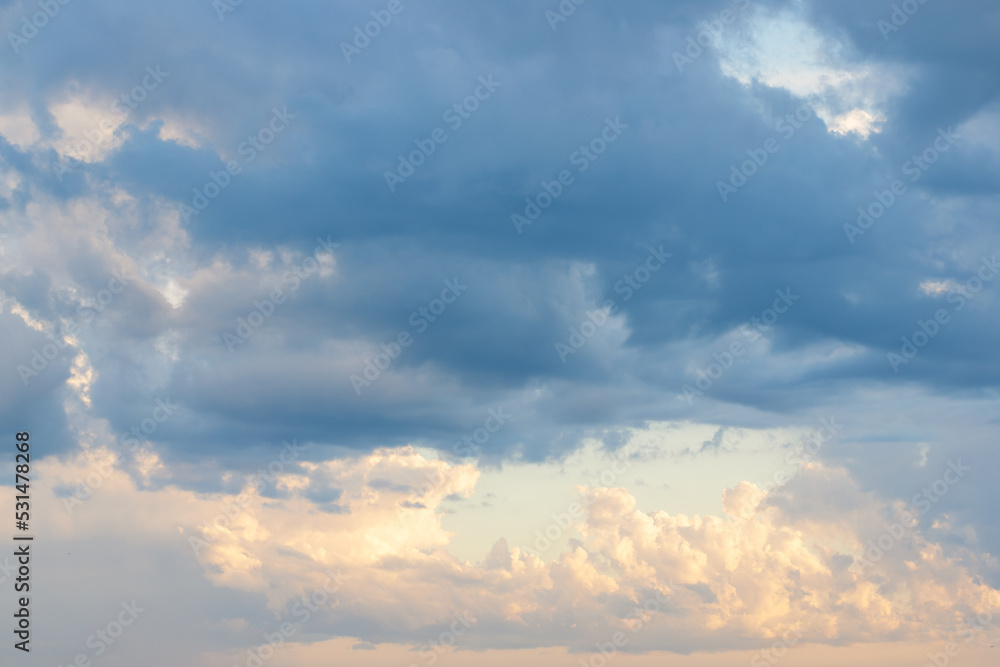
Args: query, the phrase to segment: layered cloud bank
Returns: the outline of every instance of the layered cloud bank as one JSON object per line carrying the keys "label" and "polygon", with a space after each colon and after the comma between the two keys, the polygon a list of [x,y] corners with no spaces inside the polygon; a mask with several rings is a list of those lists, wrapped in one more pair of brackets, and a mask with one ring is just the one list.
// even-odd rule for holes
{"label": "layered cloud bank", "polygon": [[[787,483],[768,493],[746,481],[724,492],[722,516],[692,516],[640,511],[626,488],[580,488],[580,520],[559,513],[551,518],[572,537],[569,546],[540,556],[509,545],[502,534],[479,562],[460,561],[447,551],[452,534],[441,526],[445,499],[472,495],[480,473],[474,465],[450,465],[405,448],[319,463],[289,462],[251,479],[238,494],[197,493],[167,485],[157,490],[140,490],[126,471],[113,466],[83,502],[71,505],[51,495],[51,538],[68,544],[83,537],[129,544],[138,554],[154,545],[200,571],[215,589],[246,593],[242,622],[226,621],[229,610],[207,608],[200,613],[214,626],[233,624],[247,640],[289,622],[298,629],[288,643],[346,636],[363,642],[424,645],[445,633],[448,644],[480,650],[563,646],[591,652],[595,638],[627,633],[622,652],[750,650],[780,639],[804,644],[947,640],[963,619],[982,618],[987,628],[1000,604],[1000,592],[981,581],[979,554],[955,541],[973,528],[943,519],[928,522],[924,505],[940,500],[966,481],[967,466],[956,461],[911,502],[888,503],[861,489],[844,469],[810,463]],[[46,478],[70,485],[105,467],[96,454],[66,464],[50,460],[39,466]]]}
{"label": "layered cloud bank", "polygon": [[[992,284],[967,286],[1000,247],[994,230],[997,114],[988,30],[996,9],[985,3],[925,7],[885,40],[878,26],[893,10],[859,2],[830,8],[805,3],[672,3],[669,8],[581,6],[552,31],[545,4],[526,0],[461,12],[434,2],[397,14],[350,63],[334,47],[373,20],[362,4],[295,6],[295,26],[343,26],[341,37],[290,31],[288,9],[232,6],[221,14],[182,4],[160,13],[166,33],[145,26],[142,4],[120,17],[128,58],[104,48],[87,48],[83,71],[64,63],[59,46],[87,43],[112,8],[65,6],[1,71],[6,91],[0,114],[4,321],[7,418],[29,405],[56,428],[63,424],[57,392],[67,378],[89,391],[98,414],[125,431],[157,397],[184,403],[198,428],[158,433],[185,457],[192,448],[217,454],[294,435],[361,450],[420,441],[443,449],[497,404],[520,405],[520,422],[492,439],[489,454],[543,459],[575,448],[590,426],[682,418],[716,419],[719,401],[755,411],[801,410],[830,403],[857,383],[896,387],[912,382],[950,393],[993,389]],[[736,338],[748,349],[696,402],[683,400]],[[395,192],[385,186],[384,173],[416,150],[422,162]],[[941,334],[922,346],[901,344],[942,309],[949,312]],[[789,310],[757,327],[778,290],[796,298]],[[172,46],[177,29],[219,50],[191,52]],[[15,33],[32,6],[10,2],[3,14]],[[129,286],[105,304],[101,292],[120,270]],[[233,57],[251,44],[268,69]],[[526,208],[534,219],[518,230],[509,222]],[[58,353],[43,354],[45,333],[57,338]],[[605,397],[599,410],[588,409],[595,391]],[[645,269],[651,250],[658,254],[657,271]],[[452,37],[476,34],[478,47]],[[268,44],[249,38],[266,29]],[[441,125],[446,141],[429,139]]]}

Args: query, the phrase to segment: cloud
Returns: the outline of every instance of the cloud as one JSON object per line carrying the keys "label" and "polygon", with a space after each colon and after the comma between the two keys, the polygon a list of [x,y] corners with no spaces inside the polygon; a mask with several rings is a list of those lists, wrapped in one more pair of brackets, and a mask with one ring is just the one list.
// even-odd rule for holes
{"label": "cloud", "polygon": [[[835,11],[810,4],[767,3],[739,16],[690,68],[678,73],[669,56],[714,13],[699,4],[583,10],[554,34],[534,4],[523,1],[501,16],[489,8],[442,14],[437,5],[404,14],[354,63],[331,56],[325,35],[290,33],[279,9],[244,9],[217,25],[212,13],[187,27],[220,47],[188,54],[171,52],[168,34],[137,27],[137,16],[122,17],[130,60],[170,74],[141,100],[64,173],[56,169],[66,150],[144,82],[147,67],[113,68],[121,54],[88,48],[85,77],[56,64],[60,44],[79,44],[108,8],[76,13],[82,27],[70,30],[70,5],[32,42],[19,71],[45,74],[38,89],[12,84],[3,128],[7,218],[3,290],[52,328],[117,268],[126,265],[137,278],[83,345],[88,363],[73,376],[97,416],[126,431],[156,395],[184,402],[197,429],[176,423],[157,432],[156,442],[184,457],[200,450],[227,457],[250,440],[281,440],[294,420],[309,439],[359,450],[417,440],[445,449],[497,402],[521,405],[522,423],[491,440],[488,456],[542,459],[576,448],[591,426],[689,415],[676,396],[692,360],[710,357],[719,338],[762,310],[775,289],[793,287],[804,299],[775,329],[758,360],[736,369],[713,389],[712,399],[751,410],[813,409],[830,402],[843,382],[920,383],[961,392],[989,385],[989,310],[973,308],[900,376],[885,375],[884,353],[926,313],[924,295],[912,287],[968,273],[998,240],[989,224],[993,97],[987,72],[978,99],[961,94],[933,104],[922,91],[956,65],[939,53],[913,54],[913,41],[940,10],[928,7],[886,50],[850,20],[856,15],[876,20],[877,7]],[[844,242],[843,227],[941,127],[959,126],[960,140],[854,248]],[[432,300],[435,286],[458,276],[470,290],[391,367],[368,396],[354,397],[348,378],[410,324],[409,317]],[[561,170],[610,115],[630,127],[521,238],[510,227],[508,214]],[[221,342],[314,246],[318,237],[338,244],[335,273],[308,280],[235,356]],[[491,73],[502,85],[395,195],[384,188],[384,170],[443,121],[442,112]],[[781,147],[729,203],[707,203],[714,186],[750,151],[777,136]],[[611,297],[621,309],[564,365],[554,346]],[[626,302],[615,286],[661,243],[673,259]],[[232,159],[243,168],[202,213],[184,216],[180,209]],[[284,106],[296,118],[250,163],[238,149]],[[358,7],[303,6],[296,22],[352,26],[367,14]],[[786,141],[775,125],[817,92],[829,99]],[[233,25],[267,26],[273,40],[258,57],[238,59],[248,36]],[[476,48],[438,37],[484,30]],[[165,25],[188,25],[186,8],[164,14]],[[963,43],[948,31],[938,36],[959,51]],[[596,410],[588,393],[605,396]],[[623,28],[607,34],[605,20]]]}
{"label": "cloud", "polygon": [[[88,505],[121,521],[113,530],[93,519],[53,520],[76,554],[101,537],[127,542],[137,530],[136,559],[162,565],[163,553],[191,558],[169,570],[182,581],[215,584],[197,592],[199,617],[224,637],[197,636],[192,649],[228,654],[257,641],[277,611],[320,584],[329,566],[355,570],[334,608],[309,629],[319,638],[351,637],[357,645],[426,641],[463,608],[477,619],[466,646],[582,646],[622,624],[628,606],[669,589],[672,606],[629,649],[709,650],[745,647],[792,628],[827,643],[913,640],[921,627],[946,627],[947,609],[986,609],[999,579],[992,484],[1000,462],[993,454],[998,369],[994,284],[986,285],[906,367],[893,374],[885,356],[959,291],[997,249],[998,133],[997,8],[988,2],[928,3],[888,36],[878,26],[893,10],[881,3],[761,1],[739,14],[682,69],[673,56],[733,2],[585,3],[554,31],[545,14],[557,3],[511,0],[456,7],[434,0],[411,4],[349,63],[341,49],[372,16],[365,3],[240,4],[221,21],[210,3],[95,3],[67,5],[0,67],[0,427],[46,441],[53,488],[68,498],[104,455],[122,457]],[[796,480],[756,506],[749,485],[727,491],[725,510],[692,515],[651,505],[636,487],[596,490],[578,539],[546,563],[493,534],[476,565],[448,554],[461,541],[444,520],[485,471],[565,462],[597,438],[614,450],[656,424],[690,421],[711,425],[688,449],[731,466],[740,429],[802,429],[833,413],[850,422],[849,433]],[[959,455],[976,462],[977,476],[942,500],[885,564],[892,574],[857,573],[853,559],[932,472]],[[195,559],[184,539],[212,520],[284,441],[310,445],[276,484],[246,496],[248,505]],[[740,328],[769,309],[779,289],[802,297],[690,405],[680,389],[744,336]],[[519,235],[510,220],[566,169],[575,181]],[[441,126],[449,135],[394,193],[384,177]],[[610,300],[618,308],[564,364],[557,348]],[[445,113],[475,91],[481,76],[502,84],[454,130]],[[513,416],[466,460],[455,449],[498,408]],[[351,383],[403,333],[413,339],[362,393]],[[0,25],[18,32],[38,3],[2,2]],[[625,290],[654,247],[672,256],[638,289]],[[851,244],[843,231],[875,201],[886,210]],[[469,286],[457,301],[435,314],[445,280]],[[596,140],[609,117],[628,125],[613,146]],[[924,156],[943,130],[956,140],[931,163]],[[163,605],[180,628],[187,619],[163,589]],[[746,180],[723,202],[717,185],[739,178]],[[289,124],[277,134],[268,122],[287,108]],[[897,178],[907,191],[882,205]],[[680,482],[645,475],[650,488]],[[170,73],[153,88],[149,67]],[[179,407],[157,420],[158,401]]]}
{"label": "cloud", "polygon": [[[1000,606],[1000,592],[983,583],[970,567],[970,552],[946,537],[963,529],[956,522],[946,527],[924,518],[871,566],[859,566],[870,544],[907,506],[863,491],[844,469],[810,465],[789,483],[769,494],[744,481],[724,493],[722,516],[639,511],[634,497],[624,488],[586,489],[586,512],[578,527],[583,537],[547,564],[500,539],[482,566],[456,560],[447,551],[451,536],[441,525],[444,498],[456,494],[469,497],[479,476],[475,467],[434,461],[405,448],[319,463],[302,463],[275,476],[276,498],[263,497],[251,484],[235,494],[196,493],[171,487],[142,491],[116,469],[82,506],[53,525],[55,540],[109,537],[132,530],[136,509],[145,517],[137,548],[148,540],[175,540],[170,550],[184,561],[197,562],[214,586],[248,593],[261,612],[287,619],[294,602],[320,587],[328,571],[344,575],[335,604],[309,623],[313,638],[348,636],[367,643],[419,643],[456,612],[475,619],[459,645],[478,648],[561,646],[585,648],[598,631],[628,630],[628,610],[658,592],[665,609],[650,622],[652,631],[636,636],[627,651],[667,650],[677,652],[750,648],[793,631],[806,641],[839,645],[948,635],[955,609],[974,615]],[[99,465],[94,459],[63,463],[48,459],[43,465],[46,479],[66,483]],[[325,513],[310,494],[336,485],[342,513]],[[215,621],[239,631],[236,609],[223,609]],[[421,507],[405,501],[419,497]]]}

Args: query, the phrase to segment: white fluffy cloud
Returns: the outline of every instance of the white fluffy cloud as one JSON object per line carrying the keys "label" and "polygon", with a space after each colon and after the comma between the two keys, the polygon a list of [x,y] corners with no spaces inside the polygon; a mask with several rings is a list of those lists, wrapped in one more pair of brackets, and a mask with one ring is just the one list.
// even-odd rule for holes
{"label": "white fluffy cloud", "polygon": [[[765,639],[796,633],[806,642],[841,644],[946,636],[955,626],[955,612],[975,614],[1000,608],[1000,593],[980,581],[968,553],[950,546],[941,536],[964,527],[917,524],[872,567],[858,567],[867,543],[906,508],[861,491],[845,470],[812,464],[786,485],[767,495],[747,481],[724,493],[724,516],[690,516],[638,511],[634,497],[623,488],[586,489],[586,513],[577,528],[585,537],[549,563],[506,543],[499,534],[493,551],[479,564],[461,561],[448,554],[449,533],[441,526],[445,498],[471,495],[480,473],[473,465],[452,465],[401,447],[322,463],[288,463],[261,492],[249,483],[240,494],[203,494],[171,487],[141,490],[124,471],[116,468],[71,516],[57,509],[53,536],[70,544],[91,539],[173,542],[176,557],[198,563],[205,578],[219,588],[245,592],[260,603],[257,611],[286,619],[295,601],[322,587],[331,571],[345,576],[333,606],[309,623],[310,638],[349,636],[364,641],[420,644],[458,612],[475,620],[459,644],[479,648],[556,646],[587,647],[595,635],[630,630],[633,610],[645,601],[661,599],[664,611],[648,621],[653,631],[637,634],[628,650],[669,650],[684,653],[721,647],[748,648]],[[49,459],[40,466],[43,479],[67,486],[95,471],[99,450],[65,463]],[[218,624],[255,616],[234,608],[219,611]]]}

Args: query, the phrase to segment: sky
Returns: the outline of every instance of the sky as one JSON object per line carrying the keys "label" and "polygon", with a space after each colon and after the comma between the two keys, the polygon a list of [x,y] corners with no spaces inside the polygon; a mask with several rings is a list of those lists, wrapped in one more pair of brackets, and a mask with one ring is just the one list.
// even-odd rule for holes
{"label": "sky", "polygon": [[[1000,538],[997,503],[1000,354],[996,351],[1000,193],[1000,5],[982,0],[677,0],[613,3],[596,0],[340,0],[336,2],[0,0],[0,434],[0,506],[15,512],[16,433],[30,433],[30,528],[6,527],[0,563],[5,664],[231,667],[578,665],[717,667],[994,665],[1000,635]],[[12,617],[20,608],[14,535],[31,533],[30,652],[17,649]]]}

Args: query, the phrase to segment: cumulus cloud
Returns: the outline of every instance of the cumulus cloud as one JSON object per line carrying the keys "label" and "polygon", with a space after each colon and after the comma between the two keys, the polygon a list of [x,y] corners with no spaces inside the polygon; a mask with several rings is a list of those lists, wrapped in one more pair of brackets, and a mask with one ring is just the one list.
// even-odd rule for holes
{"label": "cumulus cloud", "polygon": [[[885,501],[861,489],[845,469],[811,464],[789,483],[767,494],[749,481],[725,491],[721,516],[640,511],[626,488],[583,489],[586,512],[575,528],[584,537],[546,562],[498,538],[496,545],[480,564],[461,561],[447,553],[452,535],[441,526],[445,498],[472,495],[480,472],[469,464],[451,465],[404,448],[317,463],[293,462],[259,485],[249,483],[237,494],[196,493],[172,487],[144,491],[97,451],[88,459],[43,463],[46,478],[68,484],[94,470],[113,469],[93,492],[93,497],[55,522],[57,539],[92,533],[123,534],[138,527],[135,516],[143,516],[139,541],[175,539],[175,556],[197,563],[213,586],[249,593],[264,614],[287,619],[295,602],[323,587],[331,572],[342,575],[333,605],[309,623],[311,638],[351,637],[364,642],[420,643],[457,612],[474,620],[458,644],[478,648],[564,646],[587,648],[595,632],[631,631],[634,608],[653,598],[663,610],[648,620],[650,632],[637,633],[628,651],[670,650],[678,653],[759,646],[765,640],[793,633],[809,643],[845,644],[948,636],[955,613],[992,613],[1000,604],[1000,591],[985,584],[971,567],[970,552],[947,538],[964,528],[921,519],[875,561],[862,566],[869,544],[905,511],[921,516],[911,504]],[[238,616],[213,620],[235,629]],[[331,489],[338,509],[329,511]]]}

